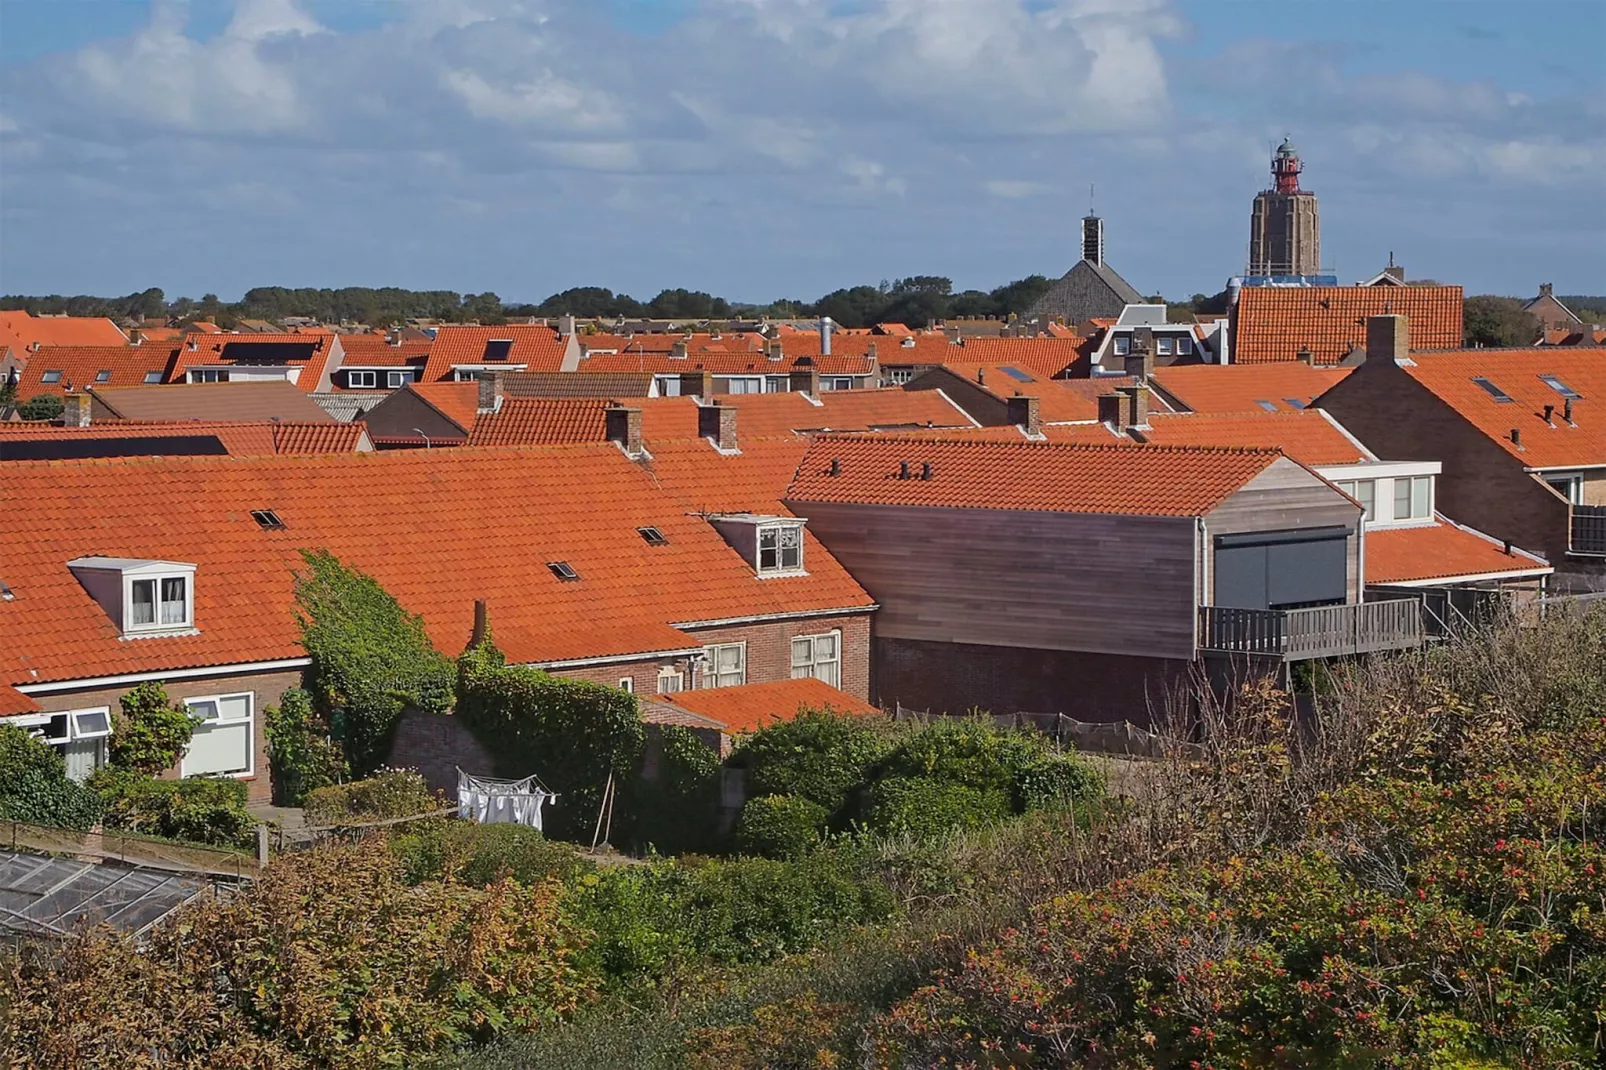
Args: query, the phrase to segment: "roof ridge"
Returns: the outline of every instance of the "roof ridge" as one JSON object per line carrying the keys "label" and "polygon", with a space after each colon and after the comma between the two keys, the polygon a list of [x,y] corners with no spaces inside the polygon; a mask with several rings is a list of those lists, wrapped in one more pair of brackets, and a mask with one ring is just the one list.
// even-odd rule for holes
{"label": "roof ridge", "polygon": [[1124,451],[1135,447],[1155,452],[1278,455],[1284,452],[1278,447],[1261,447],[1111,442],[1107,443],[1014,441],[963,437],[946,437],[940,434],[927,435],[902,435],[896,438],[877,438],[871,434],[818,433],[814,437],[816,443],[829,441],[874,442],[903,445],[912,444],[950,445],[966,448],[1019,448],[1048,449],[1066,452],[1101,452]]}

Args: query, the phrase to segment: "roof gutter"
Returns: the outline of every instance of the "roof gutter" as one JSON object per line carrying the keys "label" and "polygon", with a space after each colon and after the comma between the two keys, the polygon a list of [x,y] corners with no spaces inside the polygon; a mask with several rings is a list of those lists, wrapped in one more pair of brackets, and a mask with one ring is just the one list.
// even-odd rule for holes
{"label": "roof gutter", "polygon": [[672,623],[670,626],[681,630],[764,622],[792,619],[800,619],[868,614],[881,608],[876,602],[864,606],[770,613],[728,618],[697,621]]}
{"label": "roof gutter", "polygon": [[531,667],[545,670],[583,667],[596,665],[673,657],[682,657],[703,653],[703,646],[682,648],[654,651],[616,654],[555,661],[533,661],[525,664]]}
{"label": "roof gutter", "polygon": [[12,688],[26,695],[32,695],[147,682],[259,673],[304,668],[311,665],[311,657],[300,657],[268,661],[219,665],[183,669],[163,670],[37,683],[12,683]]}

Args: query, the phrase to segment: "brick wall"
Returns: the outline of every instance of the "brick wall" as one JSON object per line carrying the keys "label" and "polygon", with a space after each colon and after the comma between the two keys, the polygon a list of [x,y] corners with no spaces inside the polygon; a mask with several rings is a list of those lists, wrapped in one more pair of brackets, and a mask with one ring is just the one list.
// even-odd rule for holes
{"label": "brick wall", "polygon": [[455,803],[458,767],[470,774],[497,776],[493,759],[458,717],[410,710],[402,715],[396,730],[387,762],[392,767],[418,769],[432,789],[443,791]]}
{"label": "brick wall", "polygon": [[[253,693],[254,772],[252,776],[239,778],[246,782],[251,800],[268,800],[272,794],[265,746],[264,713],[267,706],[277,705],[284,691],[301,685],[301,671],[290,671],[171,681],[163,684],[171,700],[180,700],[246,692]],[[119,699],[133,687],[123,687],[52,693],[33,697],[46,712],[59,712],[104,706],[116,713],[120,710]],[[179,770],[176,766],[164,776],[176,777]]]}
{"label": "brick wall", "polygon": [[898,703],[913,709],[960,714],[975,708],[994,713],[1032,712],[1061,713],[1080,720],[1106,722],[1126,720],[1145,726],[1163,705],[1168,690],[1185,684],[1190,663],[1179,660],[886,638],[879,637],[874,641],[875,703],[888,706]]}

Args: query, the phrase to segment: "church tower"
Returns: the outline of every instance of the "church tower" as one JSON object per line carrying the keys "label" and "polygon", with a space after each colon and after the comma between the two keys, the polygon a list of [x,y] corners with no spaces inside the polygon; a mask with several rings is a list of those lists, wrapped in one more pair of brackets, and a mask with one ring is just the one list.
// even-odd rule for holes
{"label": "church tower", "polygon": [[1303,168],[1294,146],[1285,138],[1271,160],[1272,186],[1255,197],[1252,212],[1247,275],[1253,277],[1286,276],[1315,276],[1321,274],[1319,213],[1315,194],[1299,187],[1299,176]]}

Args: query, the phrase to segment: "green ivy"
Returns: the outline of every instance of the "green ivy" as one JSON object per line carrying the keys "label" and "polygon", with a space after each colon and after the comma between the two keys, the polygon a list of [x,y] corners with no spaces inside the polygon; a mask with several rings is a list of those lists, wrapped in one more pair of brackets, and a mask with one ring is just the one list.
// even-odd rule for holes
{"label": "green ivy", "polygon": [[114,716],[113,730],[108,739],[108,763],[112,768],[154,777],[173,769],[191,740],[196,720],[182,704],[170,701],[162,683],[146,681],[120,697],[121,714]]}
{"label": "green ivy", "polygon": [[428,712],[445,712],[451,705],[453,670],[451,662],[432,647],[418,615],[410,614],[370,576],[345,565],[327,551],[302,550],[306,569],[296,577],[296,597],[303,644],[312,658],[306,681],[314,702],[341,741],[352,771],[361,776],[379,766],[387,755],[393,733],[403,711],[411,706]]}
{"label": "green ivy", "polygon": [[329,737],[327,727],[314,711],[310,695],[304,689],[297,688],[285,691],[278,706],[269,706],[265,712],[265,731],[275,804],[299,807],[309,791],[344,781],[347,771],[344,756],[339,747]]}
{"label": "green ivy", "polygon": [[85,831],[100,821],[101,801],[94,793],[66,777],[64,760],[53,749],[18,726],[0,724],[0,818]]}
{"label": "green ivy", "polygon": [[[546,814],[549,833],[559,838],[590,839],[609,775],[613,775],[617,791],[628,791],[638,770],[645,734],[634,695],[610,687],[555,676],[536,669],[507,665],[501,652],[488,640],[465,651],[458,661],[458,715],[495,760],[499,774],[510,777],[536,776],[560,798]],[[628,809],[617,802],[615,824],[622,825]]]}
{"label": "green ivy", "polygon": [[746,852],[772,858],[797,858],[819,846],[829,818],[828,812],[820,805],[800,796],[786,795],[767,795],[748,800],[742,810],[736,833],[737,844]]}

